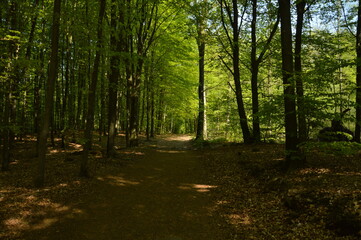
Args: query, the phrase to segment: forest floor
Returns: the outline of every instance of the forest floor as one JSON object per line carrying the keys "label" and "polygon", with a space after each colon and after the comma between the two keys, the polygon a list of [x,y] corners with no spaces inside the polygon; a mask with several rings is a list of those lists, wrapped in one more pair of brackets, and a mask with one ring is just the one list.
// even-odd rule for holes
{"label": "forest floor", "polygon": [[[10,172],[0,172],[0,239],[55,239],[160,240],[202,240],[293,239],[361,239],[361,151],[354,145],[322,145],[315,143],[304,148],[307,159],[307,166],[300,170],[283,174],[281,167],[283,156],[283,144],[266,144],[248,145],[228,143],[218,143],[192,144],[191,137],[167,135],[148,141],[142,140],[140,146],[134,149],[118,148],[116,157],[105,159],[101,150],[104,146],[105,139],[96,144],[91,152],[90,166],[92,177],[88,179],[78,177],[81,154],[81,145],[68,142],[66,149],[48,147],[46,186],[41,189],[33,188],[33,178],[36,169],[35,140],[29,137],[16,144]],[[118,136],[118,146],[124,146],[124,137]],[[353,153],[345,148],[352,146]]]}

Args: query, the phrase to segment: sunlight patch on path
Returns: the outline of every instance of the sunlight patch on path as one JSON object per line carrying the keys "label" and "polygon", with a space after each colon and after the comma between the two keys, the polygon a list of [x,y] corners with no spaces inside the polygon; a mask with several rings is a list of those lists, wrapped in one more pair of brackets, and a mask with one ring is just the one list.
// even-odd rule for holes
{"label": "sunlight patch on path", "polygon": [[177,188],[180,188],[178,189],[185,190],[196,190],[198,192],[209,192],[211,189],[216,188],[218,187],[213,185],[197,184],[183,184]]}
{"label": "sunlight patch on path", "polygon": [[97,177],[98,180],[109,183],[109,184],[117,186],[137,185],[141,182],[128,180],[120,176],[116,176],[108,175],[109,176],[101,177]]}

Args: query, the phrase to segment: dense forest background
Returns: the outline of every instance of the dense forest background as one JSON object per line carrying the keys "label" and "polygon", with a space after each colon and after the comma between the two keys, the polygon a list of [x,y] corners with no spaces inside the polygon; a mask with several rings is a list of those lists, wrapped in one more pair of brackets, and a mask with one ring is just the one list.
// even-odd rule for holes
{"label": "dense forest background", "polygon": [[[360,127],[357,123],[361,120],[361,94],[357,94],[361,84],[359,60],[361,56],[360,37],[360,3],[353,1],[331,0],[323,1],[251,0],[185,0],[181,1],[165,0],[51,0],[2,0],[0,6],[0,105],[2,160],[2,170],[8,169],[14,142],[29,134],[38,136],[39,172],[43,173],[47,136],[64,138],[76,131],[83,131],[84,157],[82,163],[82,174],[86,175],[87,155],[91,147],[93,130],[97,130],[100,136],[107,136],[107,154],[111,155],[114,150],[114,136],[118,133],[125,133],[128,147],[137,146],[140,133],[148,139],[162,133],[196,133],[197,139],[223,139],[232,141],[261,142],[286,141],[287,150],[296,150],[297,143],[310,139],[316,139],[320,129],[331,124],[331,120],[340,119],[345,109],[351,109],[343,118],[344,124],[355,133],[355,140],[360,142]],[[41,185],[42,180],[41,173],[36,181]]]}

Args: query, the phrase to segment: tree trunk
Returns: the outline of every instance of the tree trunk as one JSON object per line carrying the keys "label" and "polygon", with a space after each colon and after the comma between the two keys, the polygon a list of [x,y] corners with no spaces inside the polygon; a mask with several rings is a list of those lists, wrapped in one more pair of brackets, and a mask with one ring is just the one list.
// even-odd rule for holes
{"label": "tree trunk", "polygon": [[153,138],[155,137],[155,103],[154,88],[152,88],[151,91],[151,115],[150,132],[150,137]]}
{"label": "tree trunk", "polygon": [[357,65],[356,70],[356,120],[355,132],[355,136],[354,140],[357,142],[360,142],[361,122],[361,0],[359,0],[358,13],[357,27],[356,44],[356,51],[357,55],[356,62]]}
{"label": "tree trunk", "polygon": [[[119,57],[120,49],[120,44],[121,46],[120,40],[117,40],[117,35],[121,37],[119,33],[116,31],[117,27],[117,12],[116,1],[112,0],[111,4],[111,29],[112,27],[110,41],[111,50],[113,51],[113,55],[110,60],[109,90],[108,95],[109,93],[108,112],[108,129],[107,152],[107,156],[110,157],[114,154],[115,137],[116,133],[117,109],[118,83],[120,75],[119,65],[120,63],[120,55]],[[120,19],[121,23],[123,18],[122,9],[119,9]]]}
{"label": "tree trunk", "polygon": [[294,73],[293,68],[292,39],[291,21],[290,6],[290,0],[279,0],[280,13],[281,19],[281,35],[282,57],[282,67],[284,90],[285,123],[286,139],[286,157],[285,164],[287,169],[290,169],[298,167],[303,164],[303,159],[299,157],[298,147],[297,146],[298,142],[297,133],[297,124],[296,107],[295,100],[294,83],[292,82],[292,78]]}
{"label": "tree trunk", "polygon": [[242,130],[244,142],[248,144],[253,142],[248,125],[247,117],[244,105],[243,98],[242,89],[240,81],[239,54],[239,26],[238,21],[239,17],[238,8],[238,0],[233,0],[233,23],[232,27],[233,31],[233,37],[232,41],[233,45],[232,47],[233,59],[233,74],[235,86],[237,104],[238,108],[238,112],[240,119],[240,123]]}
{"label": "tree trunk", "polygon": [[259,63],[256,56],[257,52],[256,26],[257,18],[257,0],[253,0],[252,10],[251,35],[252,46],[251,47],[251,72],[252,76],[251,77],[252,99],[252,103],[253,125],[253,138],[255,142],[260,142],[261,137],[260,136],[260,125],[258,113],[259,111],[258,86],[258,81]]}
{"label": "tree trunk", "polygon": [[299,0],[296,5],[297,11],[296,37],[295,38],[295,76],[296,80],[297,100],[298,113],[299,135],[299,141],[302,142],[307,140],[307,129],[305,112],[304,99],[304,93],[302,75],[302,64],[301,60],[302,42],[302,36],[303,22],[306,3],[305,0]]}
{"label": "tree trunk", "polygon": [[103,19],[105,14],[105,10],[106,0],[99,0],[100,2],[99,15],[97,29],[97,47],[91,81],[88,94],[88,107],[87,116],[86,127],[84,135],[85,142],[83,146],[83,152],[80,171],[80,176],[85,177],[89,177],[88,164],[88,157],[92,144],[92,133],[94,126],[94,118],[96,99],[96,89],[98,80],[98,76],[100,61],[101,50],[103,45],[102,42],[102,27]]}
{"label": "tree trunk", "polygon": [[53,100],[55,84],[57,78],[58,62],[58,54],[59,36],[60,20],[61,4],[61,0],[54,0],[53,20],[53,24],[51,36],[51,53],[49,67],[45,100],[45,107],[42,122],[41,128],[38,137],[38,169],[37,174],[35,177],[35,184],[37,187],[41,187],[44,185],[45,175],[45,163],[47,147],[47,137],[49,132],[49,128],[51,117],[53,104],[54,98]]}
{"label": "tree trunk", "polygon": [[203,40],[202,32],[198,36],[198,49],[199,57],[198,61],[199,73],[198,97],[199,106],[198,111],[197,127],[196,140],[204,140],[205,112],[205,105],[204,98],[205,100],[204,83],[204,70],[205,50],[205,43]]}
{"label": "tree trunk", "polygon": [[2,133],[3,137],[3,144],[2,155],[3,153],[2,160],[2,171],[6,171],[9,170],[10,156],[10,150],[11,152],[10,145],[10,126],[9,128],[10,122],[10,107],[11,109],[10,102],[11,96],[10,91],[9,82],[4,86],[6,86],[5,91],[5,102],[3,119],[3,123],[2,123],[4,128]]}

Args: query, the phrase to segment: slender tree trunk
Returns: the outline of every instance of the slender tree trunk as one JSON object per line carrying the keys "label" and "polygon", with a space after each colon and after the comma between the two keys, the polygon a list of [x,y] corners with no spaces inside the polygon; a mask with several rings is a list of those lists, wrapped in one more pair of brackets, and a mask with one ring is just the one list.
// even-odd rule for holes
{"label": "slender tree trunk", "polygon": [[42,123],[40,131],[38,137],[38,169],[37,173],[35,177],[35,184],[37,187],[41,187],[44,185],[45,175],[45,163],[47,147],[47,137],[49,132],[49,128],[51,117],[53,104],[53,100],[56,78],[57,80],[58,64],[58,54],[59,36],[60,20],[61,4],[61,0],[54,0],[53,20],[53,24],[51,36],[51,53],[49,67],[47,83],[47,87],[45,99],[45,106],[44,113],[42,119]]}
{"label": "slender tree trunk", "polygon": [[146,139],[149,140],[150,140],[150,93],[149,80],[148,78],[148,83],[146,89],[146,101],[147,99],[146,104]]}
{"label": "slender tree trunk", "polygon": [[303,22],[306,3],[305,0],[299,0],[296,5],[297,11],[296,37],[295,42],[295,76],[296,80],[297,100],[298,113],[299,135],[299,141],[302,142],[307,140],[307,128],[305,112],[304,97],[304,93],[302,75],[302,63],[301,59],[302,43],[302,36]]}
{"label": "slender tree trunk", "polygon": [[294,75],[293,65],[292,42],[291,18],[290,9],[290,0],[279,0],[280,13],[281,19],[281,34],[282,56],[282,70],[283,74],[284,94],[285,120],[286,142],[286,159],[285,164],[287,169],[290,169],[298,167],[303,164],[302,159],[296,156],[299,154],[297,144],[298,144],[297,131],[297,123],[296,106],[295,99],[294,84],[292,79]]}
{"label": "slender tree trunk", "polygon": [[[164,89],[160,89],[159,92],[158,96],[157,113],[156,129],[156,133],[159,134],[160,134],[164,131],[162,131],[163,127],[162,118],[164,110],[163,107],[164,109]],[[196,127],[196,124],[195,125]]]}
{"label": "slender tree trunk", "polygon": [[64,79],[65,77],[65,84],[63,79],[62,89],[64,89],[63,92],[64,95],[62,97],[63,100],[62,105],[62,112],[60,118],[60,128],[61,134],[60,132],[61,138],[61,148],[65,150],[65,130],[66,132],[69,117],[68,100],[69,96],[70,68],[70,56],[71,58],[70,45],[69,37],[68,34],[65,38],[66,45],[65,64],[65,74]]}
{"label": "slender tree trunk", "polygon": [[[4,84],[5,91],[4,112],[3,121],[2,123],[4,127],[3,132],[3,149],[2,170],[5,171],[9,169],[9,164],[11,160],[11,153],[15,136],[11,126],[16,123],[16,102],[16,98],[15,94],[17,82],[17,70],[15,65],[16,63],[18,53],[18,43],[14,40],[10,40],[12,41],[8,41],[7,66],[4,70],[6,75],[7,80]],[[17,3],[14,1],[10,1],[9,4],[8,15],[6,20],[7,26],[10,30],[17,30]],[[11,31],[10,33],[12,36],[13,34]]]}
{"label": "slender tree trunk", "polygon": [[152,88],[151,93],[151,120],[150,133],[150,137],[153,138],[155,137],[155,103],[154,88]]}
{"label": "slender tree trunk", "polygon": [[[118,83],[120,75],[120,69],[119,71],[120,57],[119,55],[120,51],[120,40],[117,40],[117,36],[121,35],[116,31],[117,27],[117,12],[116,1],[112,0],[111,4],[111,29],[112,27],[110,40],[111,50],[113,51],[113,55],[110,60],[110,66],[109,85],[108,118],[108,129],[107,152],[107,156],[110,157],[114,154],[114,150],[116,130],[117,103],[118,89]],[[120,19],[121,22],[124,22],[124,18],[122,13],[122,9],[119,9]]]}
{"label": "slender tree trunk", "polygon": [[105,14],[105,10],[106,0],[99,0],[100,2],[99,15],[97,29],[97,48],[94,63],[91,81],[89,89],[88,98],[88,106],[86,127],[84,135],[85,141],[83,148],[83,152],[80,171],[80,176],[89,177],[88,164],[88,157],[92,144],[92,133],[94,126],[94,118],[96,99],[96,89],[98,80],[98,76],[99,70],[101,50],[103,45],[102,42],[102,34],[103,36],[102,27],[103,19]]}
{"label": "slender tree trunk", "polygon": [[78,71],[79,71],[78,83],[77,100],[76,122],[76,129],[80,129],[83,128],[83,123],[82,118],[83,120],[82,112],[83,114],[83,109],[84,103],[83,105],[84,97],[84,91],[86,79],[86,66],[82,63],[80,63]]}
{"label": "slender tree trunk", "polygon": [[205,43],[203,40],[202,32],[198,35],[198,49],[199,57],[198,61],[199,73],[198,97],[198,101],[199,105],[198,110],[198,114],[196,140],[203,140],[204,138],[205,110],[205,103],[204,101],[205,97],[204,86],[204,70],[205,50]]}
{"label": "slender tree trunk", "polygon": [[244,105],[242,89],[240,81],[240,77],[239,56],[240,58],[239,51],[239,34],[240,36],[238,18],[239,20],[238,5],[238,0],[233,0],[233,27],[232,25],[233,33],[233,37],[232,41],[233,45],[232,47],[233,59],[233,74],[235,86],[237,104],[238,108],[238,112],[240,119],[240,123],[242,130],[244,142],[248,144],[253,142],[251,134],[248,125],[247,117]]}
{"label": "slender tree trunk", "polygon": [[2,161],[2,171],[6,171],[9,170],[10,156],[10,150],[11,152],[10,145],[10,126],[9,128],[10,122],[10,108],[11,108],[10,104],[11,95],[10,90],[9,83],[4,83],[6,84],[5,93],[5,100],[4,104],[5,104],[4,108],[3,123],[2,122],[4,129],[2,134],[3,136],[3,147],[2,151],[3,156]]}
{"label": "slender tree trunk", "polygon": [[354,140],[357,142],[360,142],[361,122],[361,0],[359,0],[358,13],[357,27],[356,44],[356,52],[357,56],[356,61],[357,65],[356,70],[356,88],[357,86],[356,93],[356,121],[355,132],[355,136]]}
{"label": "slender tree trunk", "polygon": [[[105,86],[105,81],[100,81],[100,94],[98,102],[98,109],[99,113],[98,114],[99,118],[98,122],[99,130],[98,128],[99,136],[99,141],[103,140],[102,139],[102,136],[106,135],[107,131],[108,131],[106,122],[109,122],[109,120],[107,120],[106,111],[110,111],[105,107],[107,102],[107,96]],[[102,76],[105,76],[105,71],[107,71],[103,68],[102,68],[99,74]],[[103,66],[105,65],[105,58],[102,58],[101,61],[100,65]]]}
{"label": "slender tree trunk", "polygon": [[256,26],[257,18],[257,0],[253,0],[252,10],[251,35],[252,46],[251,49],[251,71],[252,75],[251,79],[252,97],[252,103],[253,125],[253,138],[255,142],[260,142],[261,137],[260,136],[260,123],[258,114],[259,112],[258,86],[258,81],[259,63],[256,56],[257,52]]}
{"label": "slender tree trunk", "polygon": [[[146,87],[147,83],[145,82],[144,81],[143,87],[143,91],[141,91],[142,95],[141,97],[142,101],[141,106],[141,112],[139,122],[139,132],[142,133],[144,129],[144,120],[146,116]],[[148,76],[143,77],[146,79],[147,77]],[[144,71],[147,72],[147,70]]]}

